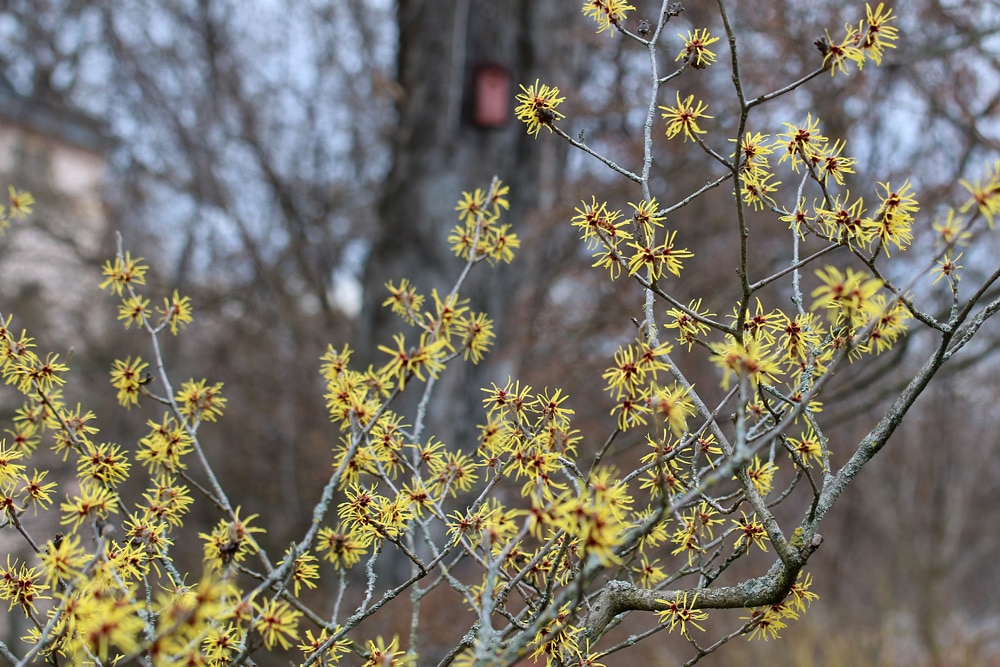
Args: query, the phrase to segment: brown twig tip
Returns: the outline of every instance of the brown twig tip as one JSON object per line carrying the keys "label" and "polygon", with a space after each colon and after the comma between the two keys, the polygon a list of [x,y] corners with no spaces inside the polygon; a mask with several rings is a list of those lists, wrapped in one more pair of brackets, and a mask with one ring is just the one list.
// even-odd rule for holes
{"label": "brown twig tip", "polygon": [[551,125],[556,119],[555,112],[547,108],[539,108],[536,113],[539,123],[546,125]]}

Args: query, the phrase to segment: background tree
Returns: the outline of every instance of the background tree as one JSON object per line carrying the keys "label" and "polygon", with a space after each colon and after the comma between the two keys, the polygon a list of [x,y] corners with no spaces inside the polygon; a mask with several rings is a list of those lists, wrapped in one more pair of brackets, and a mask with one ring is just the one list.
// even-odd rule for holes
{"label": "background tree", "polygon": [[[476,121],[476,77],[483,66],[501,67],[506,88],[505,100],[512,100],[517,82],[531,80],[544,68],[557,70],[567,85],[579,80],[583,59],[578,26],[565,21],[564,8],[551,4],[517,0],[484,3],[464,1],[436,5],[404,0],[395,7],[401,36],[397,53],[398,121],[392,133],[392,165],[382,186],[375,234],[364,277],[364,305],[360,317],[359,354],[373,361],[378,355],[374,344],[399,330],[400,322],[380,305],[386,282],[406,276],[423,290],[444,290],[451,282],[452,255],[442,241],[454,224],[453,193],[486,183],[499,173],[510,186],[510,204],[521,221],[533,227],[553,213],[565,184],[565,147],[535,143],[513,120],[512,105],[504,110],[504,119],[488,128]],[[468,292],[476,305],[494,314],[495,326],[502,332],[509,331],[507,315],[520,293],[537,291],[537,265],[528,271],[504,267],[489,275],[475,276]],[[469,395],[470,401],[443,400],[437,407],[434,426],[469,444],[475,436],[465,415],[477,405],[476,389],[495,374],[498,364],[494,363],[469,378],[451,378],[454,388],[441,393],[447,396]],[[566,253],[568,240],[564,233],[544,243],[541,256]]]}

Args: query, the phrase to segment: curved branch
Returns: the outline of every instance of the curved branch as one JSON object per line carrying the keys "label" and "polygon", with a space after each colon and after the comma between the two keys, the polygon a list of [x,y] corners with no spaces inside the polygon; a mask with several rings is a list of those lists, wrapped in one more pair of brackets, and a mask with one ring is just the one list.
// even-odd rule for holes
{"label": "curved branch", "polygon": [[648,611],[653,612],[665,610],[675,600],[686,597],[693,609],[725,609],[766,606],[778,603],[786,597],[808,559],[822,542],[822,537],[817,533],[808,544],[798,553],[799,557],[791,566],[779,559],[774,563],[765,575],[743,581],[735,585],[698,589],[660,590],[640,588],[629,582],[617,580],[608,583],[594,601],[586,621],[586,629],[589,636],[596,637],[617,615],[630,611]]}

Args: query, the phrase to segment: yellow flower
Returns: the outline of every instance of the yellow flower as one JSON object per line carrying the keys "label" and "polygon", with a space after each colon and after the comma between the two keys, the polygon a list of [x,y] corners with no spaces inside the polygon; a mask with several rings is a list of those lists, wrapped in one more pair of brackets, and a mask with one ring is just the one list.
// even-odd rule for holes
{"label": "yellow flower", "polygon": [[134,359],[127,357],[123,360],[114,360],[110,373],[112,386],[117,390],[117,400],[120,405],[127,408],[133,405],[138,405],[138,399],[140,388],[147,380],[143,373],[149,364],[143,361],[140,356]]}
{"label": "yellow flower", "polygon": [[[302,586],[312,589],[316,588],[319,577],[319,570],[316,557],[309,553],[305,552],[294,559],[292,576],[293,594],[298,598]],[[284,565],[284,559],[279,565]]]}
{"label": "yellow flower", "polygon": [[343,350],[339,352],[334,348],[332,344],[328,344],[327,350],[323,354],[320,359],[323,362],[321,366],[321,374],[326,380],[330,381],[335,380],[345,372],[353,352],[349,345],[345,344]]}
{"label": "yellow flower", "polygon": [[77,465],[78,479],[91,479],[103,486],[113,488],[128,478],[128,472],[131,466],[125,454],[118,445],[111,443],[102,443],[96,446],[88,440],[83,442],[83,450],[80,454]]}
{"label": "yellow flower", "polygon": [[908,331],[907,323],[910,318],[910,313],[906,306],[898,299],[892,299],[888,306],[886,296],[879,293],[872,298],[872,327],[868,344],[869,349],[873,348],[877,354],[892,348],[895,342]]}
{"label": "yellow flower", "polygon": [[741,548],[748,550],[753,545],[759,546],[757,547],[766,552],[767,548],[765,543],[768,539],[764,526],[756,517],[748,518],[745,513],[742,513],[742,519],[733,520],[738,536],[734,546],[737,550]]}
{"label": "yellow flower", "polygon": [[668,273],[679,276],[683,266],[682,259],[688,259],[695,255],[686,248],[675,248],[674,244],[677,231],[675,230],[666,235],[663,243],[653,246],[630,240],[627,244],[633,251],[628,263],[628,275],[634,275],[642,269],[647,269],[649,278],[654,281],[658,280]]}
{"label": "yellow flower", "polygon": [[140,639],[146,626],[143,616],[143,611],[138,604],[130,603],[127,598],[120,600],[108,591],[94,590],[75,599],[77,622],[76,637],[85,647],[85,651],[99,659],[103,665],[116,662],[117,652],[112,652],[112,646],[123,654],[136,653],[140,648]]}
{"label": "yellow flower", "polygon": [[[752,134],[748,131],[741,142],[738,152],[741,157],[740,166],[741,172],[768,170],[769,166],[768,156],[774,152],[774,146],[766,143],[770,136],[759,132]],[[738,139],[729,139],[735,143]],[[736,158],[736,152],[731,156]]]}
{"label": "yellow flower", "polygon": [[[742,325],[743,332],[753,338],[762,340],[769,344],[774,343],[775,338],[774,334],[779,331],[783,320],[783,313],[777,310],[766,311],[760,299],[756,298],[756,307],[752,312],[748,306]],[[737,304],[729,316],[735,325],[739,322],[740,308]]]}
{"label": "yellow flower", "polygon": [[976,179],[973,183],[963,179],[959,182],[973,196],[961,207],[960,212],[964,213],[975,206],[982,215],[986,218],[990,228],[994,227],[994,216],[1000,215],[1000,159],[985,173],[984,179]]}
{"label": "yellow flower", "polygon": [[625,221],[618,222],[621,215],[620,211],[608,212],[606,201],[598,203],[593,195],[591,203],[581,202],[582,207],[575,208],[577,215],[571,219],[571,225],[581,229],[581,239],[588,242],[588,249],[592,249],[601,243],[616,245],[619,240],[631,238],[631,234],[624,229]]}
{"label": "yellow flower", "polygon": [[170,299],[164,298],[164,304],[163,308],[156,308],[161,317],[158,327],[169,326],[170,330],[173,335],[177,334],[179,328],[182,328],[193,321],[190,296],[181,297],[175,289]]}
{"label": "yellow flower", "polygon": [[630,569],[637,575],[639,585],[645,588],[652,588],[667,578],[667,574],[659,564],[659,558],[650,562],[644,554],[640,559],[638,566],[634,566]]}
{"label": "yellow flower", "polygon": [[747,469],[747,474],[757,491],[761,496],[765,496],[771,491],[773,482],[773,477],[778,468],[775,464],[767,461],[762,461],[759,457],[755,455],[752,463]]}
{"label": "yellow flower", "polygon": [[[612,25],[620,27],[621,22],[626,19],[628,11],[636,9],[623,0],[585,0],[581,10],[584,15],[594,20],[598,25],[597,33],[609,31]],[[608,32],[613,36],[615,32]]]}
{"label": "yellow flower", "polygon": [[561,405],[569,397],[562,394],[562,390],[558,388],[550,395],[547,387],[543,392],[537,395],[532,406],[540,416],[540,420],[544,422],[554,422],[562,424],[569,424],[570,416],[574,414],[574,410]]}
{"label": "yellow flower", "polygon": [[358,563],[363,555],[366,554],[371,543],[370,538],[359,532],[338,530],[323,526],[317,534],[317,550],[336,568],[344,570],[349,569]]}
{"label": "yellow flower", "polygon": [[183,518],[194,501],[187,486],[178,482],[177,478],[169,474],[160,473],[152,482],[143,496],[147,504],[137,506],[143,511],[144,515],[160,519],[175,527],[182,525]]}
{"label": "yellow flower", "polygon": [[503,224],[490,229],[484,236],[483,241],[487,249],[486,255],[491,265],[499,261],[508,264],[514,259],[514,250],[520,247],[520,240],[516,234],[509,231],[512,227],[507,224]]}
{"label": "yellow flower", "polygon": [[30,567],[20,564],[15,560],[12,565],[10,555],[8,555],[6,568],[0,568],[0,600],[10,601],[11,607],[15,605],[20,606],[27,616],[38,613],[34,603],[43,600],[51,599],[45,593],[49,588],[41,582],[42,574],[36,567]]}
{"label": "yellow flower", "polygon": [[368,641],[368,657],[361,667],[412,667],[416,661],[416,655],[398,649],[399,638],[395,635],[388,645],[380,635],[373,641]]}
{"label": "yellow flower", "polygon": [[776,206],[776,202],[771,195],[776,192],[782,181],[769,182],[774,174],[756,171],[747,173],[742,179],[742,188],[741,195],[745,203],[751,206],[756,210],[763,210],[767,208]]}
{"label": "yellow flower", "polygon": [[831,37],[829,31],[826,31],[826,36],[822,43],[826,48],[823,62],[823,66],[834,76],[838,71],[846,75],[848,71],[845,65],[849,62],[854,62],[860,70],[863,66],[865,58],[864,53],[857,45],[861,39],[858,29],[849,24],[845,26],[845,37],[839,42],[834,42]]}
{"label": "yellow flower", "polygon": [[938,235],[937,242],[939,246],[967,245],[972,235],[963,219],[957,217],[955,209],[949,208],[944,220],[935,223],[931,226]]}
{"label": "yellow flower", "polygon": [[418,293],[415,286],[411,285],[408,279],[404,278],[396,288],[390,280],[385,286],[391,295],[383,301],[382,306],[391,306],[392,312],[410,324],[414,324],[424,301],[424,296]]}
{"label": "yellow flower", "polygon": [[510,191],[510,186],[505,184],[499,179],[494,177],[490,187],[490,191],[488,197],[490,205],[493,207],[493,216],[500,216],[500,209],[507,210],[511,209],[507,197]]}
{"label": "yellow flower", "polygon": [[657,600],[658,603],[665,605],[664,609],[658,612],[659,622],[667,625],[669,632],[679,627],[682,635],[688,636],[688,625],[703,631],[704,627],[698,623],[708,618],[708,613],[696,608],[697,593],[689,601],[687,592],[681,592],[672,600]]}
{"label": "yellow flower", "polygon": [[148,560],[165,556],[168,548],[173,544],[173,540],[166,537],[170,528],[168,523],[151,516],[132,514],[123,523],[124,535],[127,538],[123,547],[116,552],[119,566],[119,572],[126,571],[130,578],[137,579],[148,574]]}
{"label": "yellow flower", "polygon": [[663,325],[668,329],[677,329],[678,333],[677,340],[681,345],[686,345],[689,352],[696,341],[710,331],[709,326],[695,317],[697,315],[706,318],[712,317],[714,314],[706,310],[701,311],[701,298],[689,302],[686,309],[675,307],[668,310],[667,315],[671,319]]}
{"label": "yellow flower", "polygon": [[823,451],[823,443],[810,425],[802,435],[798,438],[788,438],[788,443],[791,448],[791,451],[799,456],[805,466],[810,466],[810,460],[820,463],[822,459]]}
{"label": "yellow flower", "polygon": [[519,86],[523,92],[516,96],[516,100],[519,104],[515,109],[516,117],[527,125],[527,132],[537,137],[539,131],[544,126],[551,132],[553,123],[565,117],[555,109],[566,99],[559,96],[559,88],[551,87],[536,80],[535,84],[526,87],[523,85]]}
{"label": "yellow flower", "polygon": [[932,270],[932,274],[938,274],[933,283],[936,284],[942,279],[947,277],[950,282],[955,285],[960,281],[961,277],[958,271],[963,268],[958,262],[964,253],[960,253],[956,256],[952,257],[947,253],[938,261]]}
{"label": "yellow flower", "polygon": [[12,186],[8,186],[10,205],[10,211],[9,215],[14,218],[24,218],[32,212],[32,207],[35,202],[34,197],[28,192],[23,191],[19,192]]}
{"label": "yellow flower", "polygon": [[7,448],[5,440],[0,440],[0,487],[13,484],[25,470],[25,465],[14,462],[23,458],[25,453],[15,448]]}
{"label": "yellow flower", "polygon": [[470,490],[479,476],[475,473],[475,465],[469,457],[462,453],[449,451],[445,453],[443,457],[437,457],[432,460],[429,466],[429,473],[431,477],[430,489],[434,495],[443,495],[449,492],[452,497],[456,497],[458,493]]}
{"label": "yellow flower", "polygon": [[880,194],[881,203],[877,212],[873,219],[865,218],[862,223],[871,239],[877,239],[888,255],[890,243],[901,250],[905,250],[913,240],[911,229],[914,214],[920,209],[913,193],[909,192],[911,186],[908,180],[898,190],[892,190],[890,183],[880,183],[879,187],[885,190],[885,194]]}
{"label": "yellow flower", "polygon": [[[678,457],[667,460],[666,465],[656,465],[647,472],[643,479],[640,488],[649,490],[652,498],[664,493],[671,495],[684,491],[687,487],[689,475],[682,467]],[[655,461],[659,458],[656,451],[644,458],[648,461],[651,457]]]}
{"label": "yellow flower", "polygon": [[496,224],[503,210],[509,210],[509,203],[506,197],[510,188],[495,177],[487,193],[478,187],[473,193],[465,192],[455,208],[460,213],[459,217],[462,223],[453,228],[448,238],[448,242],[456,255],[471,262],[487,259],[491,265],[499,261],[510,264],[514,256],[513,250],[520,246],[520,241],[516,234],[510,232],[510,225],[502,225]]}
{"label": "yellow flower", "polygon": [[244,633],[235,625],[230,623],[220,627],[211,627],[205,635],[202,641],[202,646],[206,658],[213,664],[229,664],[230,660],[237,655],[242,644],[245,639]]}
{"label": "yellow flower", "polygon": [[50,471],[46,470],[41,471],[35,470],[30,478],[22,474],[23,487],[22,492],[25,502],[34,505],[37,512],[37,508],[46,509],[52,504],[52,494],[57,486],[57,482],[45,482],[43,481]]}
{"label": "yellow flower", "polygon": [[716,61],[716,56],[714,52],[710,51],[707,47],[718,41],[719,37],[711,37],[708,29],[695,29],[693,32],[689,30],[686,37],[680,34],[677,35],[685,40],[684,46],[675,59],[675,62],[684,58],[694,69],[703,69]]}
{"label": "yellow flower", "polygon": [[837,267],[829,266],[815,272],[823,283],[811,293],[814,300],[811,310],[826,309],[830,320],[835,323],[842,320],[854,326],[862,325],[869,315],[878,308],[871,298],[878,292],[882,284],[880,280],[875,278],[868,279],[865,275],[848,268],[844,274]]}
{"label": "yellow flower", "polygon": [[474,313],[471,317],[462,319],[459,326],[459,332],[462,337],[463,358],[477,364],[482,360],[485,354],[489,349],[495,336],[493,329],[493,321],[484,313]]}
{"label": "yellow flower", "polygon": [[579,548],[588,555],[596,557],[605,565],[620,562],[614,550],[619,544],[627,526],[624,515],[632,503],[632,498],[628,495],[626,485],[611,479],[611,471],[605,470],[597,474],[580,496],[571,492],[563,493],[552,503],[552,527],[566,531],[568,535],[578,540]]}
{"label": "yellow flower", "polygon": [[777,358],[771,349],[771,345],[765,341],[752,338],[748,338],[742,344],[731,336],[727,336],[727,343],[712,346],[713,353],[711,360],[724,371],[722,386],[727,390],[732,377],[742,378],[746,376],[755,386],[762,381],[774,381],[780,370]]}
{"label": "yellow flower", "polygon": [[687,431],[687,422],[689,417],[693,417],[696,413],[695,405],[687,397],[689,389],[674,383],[670,388],[659,388],[654,390],[649,400],[652,413],[661,420],[664,425],[668,427],[675,436],[679,437]]}
{"label": "yellow flower", "polygon": [[241,508],[237,506],[232,520],[221,519],[216,525],[211,534],[199,533],[199,537],[203,540],[203,553],[210,569],[219,569],[233,562],[240,562],[247,556],[258,551],[252,535],[256,533],[264,533],[265,529],[249,525],[260,515],[252,514],[244,518],[240,517]]}
{"label": "yellow flower", "polygon": [[148,435],[139,440],[139,448],[136,454],[136,460],[141,463],[152,473],[161,471],[174,472],[183,470],[187,467],[183,462],[183,457],[193,449],[193,442],[189,433],[174,419],[165,413],[162,422],[156,422],[148,419],[147,424],[151,429]]}
{"label": "yellow flower", "polygon": [[762,639],[765,641],[770,638],[776,640],[779,636],[779,632],[788,625],[781,620],[783,616],[771,607],[755,608],[750,611],[749,615],[739,617],[748,622],[748,629],[751,629],[749,639],[751,640]]}
{"label": "yellow flower", "polygon": [[779,320],[777,330],[782,334],[778,343],[779,347],[784,350],[786,360],[793,363],[804,362],[818,349],[824,334],[823,326],[817,322],[817,316],[813,313],[797,314],[790,319],[785,313],[779,311]]}
{"label": "yellow flower", "polygon": [[648,422],[646,417],[651,411],[650,406],[649,390],[640,388],[634,395],[625,395],[621,397],[611,411],[612,416],[617,414],[617,425],[620,430],[626,430],[637,425],[644,425]]}
{"label": "yellow flower", "polygon": [[867,28],[861,41],[860,46],[866,56],[872,59],[876,64],[880,66],[886,48],[896,48],[895,42],[898,38],[898,29],[887,24],[895,19],[892,9],[886,9],[881,1],[873,11],[870,4],[866,2]]}
{"label": "yellow flower", "polygon": [[530,386],[521,386],[520,382],[508,378],[508,382],[502,388],[493,383],[491,388],[481,390],[488,394],[483,400],[484,405],[487,409],[488,415],[492,416],[497,413],[508,417],[522,414],[529,401],[529,396],[532,390]]}
{"label": "yellow flower", "polygon": [[606,370],[602,376],[607,383],[607,389],[617,398],[633,394],[643,383],[644,368],[636,361],[635,350],[632,346],[627,346],[616,351],[614,355],[614,366]]}
{"label": "yellow flower", "polygon": [[784,146],[785,152],[779,160],[779,164],[787,158],[791,158],[792,168],[797,172],[803,163],[815,166],[822,158],[823,152],[828,142],[828,138],[819,133],[819,121],[808,114],[806,122],[801,127],[785,122],[787,132],[778,134],[775,139],[775,144]]}
{"label": "yellow flower", "polygon": [[844,175],[855,173],[853,167],[857,161],[854,157],[841,156],[846,144],[843,140],[836,140],[832,146],[828,144],[822,148],[818,157],[819,177],[825,186],[831,176],[838,185],[844,185]]}
{"label": "yellow flower", "polygon": [[185,381],[175,397],[176,402],[181,412],[190,423],[198,421],[216,421],[221,414],[228,400],[221,395],[223,383],[218,382],[208,387],[206,380],[202,379],[197,381],[191,380]]}
{"label": "yellow flower", "polygon": [[99,284],[100,289],[110,288],[115,295],[119,296],[123,295],[123,290],[134,285],[145,285],[145,275],[148,269],[147,265],[143,264],[143,258],[133,259],[128,251],[123,257],[116,257],[113,263],[108,260],[102,270],[102,274],[107,278]]}
{"label": "yellow flower", "polygon": [[439,338],[431,342],[427,333],[421,335],[419,346],[407,349],[403,333],[396,334],[393,338],[396,344],[396,349],[385,346],[378,346],[379,351],[389,354],[391,358],[380,370],[380,374],[386,377],[395,379],[401,389],[410,377],[415,376],[421,381],[425,380],[425,372],[435,379],[444,368],[443,358],[445,351],[446,339]]}
{"label": "yellow flower", "polygon": [[284,600],[272,599],[262,605],[254,605],[256,616],[253,627],[261,634],[266,648],[271,649],[277,645],[284,649],[288,649],[293,641],[299,639],[298,626],[302,613],[292,607]]}
{"label": "yellow flower", "polygon": [[[306,629],[306,639],[298,646],[307,659],[324,646],[330,638],[330,632],[323,628],[318,635],[314,635],[312,629]],[[350,651],[351,642],[346,639],[337,639],[326,647],[320,657],[319,664],[338,665],[339,655]],[[333,631],[336,633],[340,632],[340,625]]]}
{"label": "yellow flower", "polygon": [[78,534],[51,540],[39,556],[45,568],[46,581],[50,585],[58,580],[69,581],[82,573],[83,567],[92,559],[80,544],[81,539]]}
{"label": "yellow flower", "polygon": [[800,571],[797,580],[792,586],[787,599],[791,598],[791,605],[800,611],[804,611],[808,605],[819,597],[816,593],[810,591],[812,583],[812,578],[811,573],[806,573],[803,577],[803,572]]}
{"label": "yellow flower", "polygon": [[65,384],[65,380],[60,374],[69,370],[68,366],[57,361],[58,355],[49,352],[44,362],[31,351],[27,351],[18,357],[18,361],[11,363],[4,369],[9,376],[8,383],[17,384],[19,391],[27,395],[33,395],[36,391],[46,395],[56,387]]}
{"label": "yellow flower", "polygon": [[60,504],[60,508],[63,512],[62,524],[76,528],[85,521],[101,519],[106,519],[109,514],[118,512],[118,500],[116,494],[109,489],[92,484],[83,484],[78,494],[70,496]]}
{"label": "yellow flower", "polygon": [[443,340],[450,349],[450,340],[455,330],[457,321],[464,316],[468,309],[468,299],[460,299],[458,294],[452,293],[442,299],[436,288],[431,291],[434,302],[434,312],[424,312],[423,317],[423,327],[434,335]]}
{"label": "yellow flower", "polygon": [[701,118],[714,118],[703,113],[707,110],[707,105],[700,101],[694,102],[694,95],[690,95],[682,101],[678,90],[676,94],[677,105],[673,107],[667,106],[658,106],[664,113],[660,115],[668,121],[666,132],[667,139],[672,139],[683,131],[685,140],[697,141],[696,135],[707,133],[698,126],[697,121]]}
{"label": "yellow flower", "polygon": [[486,204],[486,196],[484,192],[481,188],[476,188],[473,193],[467,192],[462,192],[462,198],[455,207],[455,210],[459,212],[459,217],[460,221],[469,222],[474,222],[486,213],[487,209]]}

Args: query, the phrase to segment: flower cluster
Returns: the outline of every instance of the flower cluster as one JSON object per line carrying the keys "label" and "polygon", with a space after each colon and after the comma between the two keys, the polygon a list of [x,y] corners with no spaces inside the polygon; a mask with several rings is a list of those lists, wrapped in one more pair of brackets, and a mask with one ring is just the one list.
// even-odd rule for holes
{"label": "flower cluster", "polygon": [[678,277],[683,267],[682,260],[692,258],[693,254],[688,249],[676,247],[676,231],[663,231],[664,217],[655,198],[628,205],[634,210],[631,219],[623,218],[620,210],[610,212],[606,202],[598,202],[595,196],[590,203],[582,201],[570,223],[577,228],[595,260],[593,266],[605,268],[613,279],[621,275],[623,268],[628,276],[638,275],[653,284],[670,274]]}
{"label": "flower cluster", "polygon": [[[881,183],[875,194],[879,204],[870,211],[861,197],[852,198],[848,190],[835,195],[828,190],[831,178],[838,187],[844,185],[845,175],[854,173],[855,158],[843,155],[844,141],[830,142],[819,130],[819,121],[810,115],[803,125],[785,124],[787,131],[778,135],[775,144],[783,149],[779,163],[789,159],[794,171],[806,170],[811,178],[822,186],[825,197],[808,208],[803,201],[795,212],[786,214],[782,219],[794,225],[799,232],[804,227],[824,239],[847,245],[860,250],[890,252],[893,246],[898,250],[904,250],[911,244],[913,215],[920,209],[908,181],[894,189],[890,183]],[[746,172],[752,172],[744,183],[755,183],[770,174],[766,162],[760,162]],[[768,197],[766,202],[769,208],[776,208],[774,200]]]}
{"label": "flower cluster", "polygon": [[798,579],[792,586],[788,595],[781,602],[765,607],[750,608],[748,615],[741,617],[746,623],[742,631],[752,640],[759,639],[766,641],[770,639],[777,639],[781,630],[788,626],[785,620],[796,620],[819,595],[810,590],[812,582],[811,573],[804,576],[800,573]]}
{"label": "flower cluster", "polygon": [[498,179],[494,179],[487,191],[477,187],[473,192],[463,192],[462,198],[454,208],[459,214],[460,224],[454,228],[448,238],[448,242],[456,255],[471,262],[486,260],[491,264],[498,262],[509,263],[514,259],[514,250],[520,247],[520,241],[516,234],[511,232],[510,224],[499,224],[501,213],[510,207],[507,197],[510,189]]}
{"label": "flower cluster", "polygon": [[824,39],[819,41],[818,45],[824,56],[823,67],[830,71],[832,77],[838,72],[846,75],[848,71],[847,64],[854,63],[860,71],[867,59],[873,61],[877,66],[881,64],[886,48],[896,48],[895,42],[898,38],[898,29],[888,24],[895,18],[892,9],[886,9],[884,3],[880,3],[874,10],[870,4],[866,4],[866,21],[860,21],[856,27],[849,23],[845,24],[843,37],[838,41],[833,40],[828,30]]}
{"label": "flower cluster", "polygon": [[[301,551],[275,566],[290,570],[280,590],[261,595],[236,583],[233,572],[260,551],[255,538],[264,530],[253,524],[256,514],[242,519],[240,509],[228,510],[223,491],[207,492],[226,515],[211,533],[203,534],[206,575],[190,586],[169,555],[194,501],[186,472],[193,452],[201,450],[196,434],[200,423],[218,420],[225,406],[220,384],[190,379],[172,394],[156,395],[148,362],[137,356],[113,361],[110,379],[122,407],[136,406],[143,397],[165,408],[161,420],[148,420],[149,431],[134,448],[99,440],[94,413],[67,403],[62,393],[69,367],[53,354],[40,355],[29,334],[12,330],[12,316],[0,316],[0,371],[5,383],[22,394],[24,402],[13,418],[10,444],[0,439],[0,499],[4,520],[0,527],[16,527],[37,554],[37,566],[10,555],[0,570],[0,598],[23,612],[30,623],[23,639],[30,650],[24,662],[46,661],[73,664],[107,664],[139,658],[154,665],[178,660],[214,666],[228,664],[253,641],[267,649],[288,648],[299,639],[298,625],[303,615],[290,600],[316,584],[315,556]],[[154,311],[137,289],[146,284],[147,265],[125,251],[104,266],[102,286],[121,298],[119,317],[154,338],[167,330],[176,335],[191,318],[190,300],[175,292]],[[52,509],[58,485],[67,490],[58,506],[62,531],[43,544],[33,542],[29,515]],[[49,470],[34,468],[36,449],[46,440],[57,455],[72,462],[73,479],[55,481]],[[31,196],[12,191],[12,210],[18,217],[30,211]],[[136,494],[125,496],[126,481],[134,487]],[[170,387],[165,371],[158,377]]]}
{"label": "flower cluster", "polygon": [[[696,345],[706,348],[721,372],[724,390],[739,382],[740,418],[757,438],[777,424],[796,423],[780,440],[794,466],[805,472],[812,466],[829,467],[829,449],[816,419],[823,407],[814,395],[819,382],[837,363],[890,350],[906,333],[913,316],[910,298],[884,279],[874,264],[911,248],[919,206],[910,183],[880,183],[863,197],[846,190],[858,164],[842,139],[830,140],[821,132],[819,119],[810,114],[802,124],[785,123],[785,131],[772,135],[750,130],[732,141],[738,146],[730,157],[737,201],[757,211],[771,211],[790,225],[798,241],[811,237],[829,246],[816,257],[838,246],[856,257],[867,270],[831,265],[812,270],[811,305],[798,287],[802,266],[793,266],[795,308],[767,308],[756,291],[778,277],[743,286],[747,297],[736,303],[728,321],[720,321],[695,298],[683,304],[663,293],[662,282],[667,275],[678,276],[691,252],[675,247],[676,230],[664,231],[665,217],[644,180],[598,155],[608,166],[642,184],[646,198],[632,206],[631,219],[595,196],[581,202],[570,224],[578,229],[597,266],[614,279],[626,274],[669,301],[664,327],[675,330],[678,341],[690,351]],[[636,478],[652,497],[674,497],[696,487],[704,469],[726,461],[733,451],[717,444],[716,432],[690,431],[693,418],[700,415],[690,386],[677,380],[662,387],[655,379],[658,373],[672,372],[669,345],[655,344],[642,323],[638,343],[619,348],[604,378],[614,400],[618,431],[647,427],[656,413],[655,429],[642,434],[650,447]],[[668,535],[676,556],[683,556],[693,568],[710,556],[708,547],[730,536],[734,549],[744,552],[754,545],[765,551],[770,538],[760,515],[743,513],[720,538],[712,532],[720,507],[705,504],[663,535],[654,523],[648,541],[654,543]],[[825,71],[846,73],[851,62],[860,69],[867,60],[878,64],[899,38],[892,9],[867,5],[865,21],[846,25],[843,40],[821,39]],[[719,163],[725,160],[706,143],[708,104],[676,90],[674,104],[660,106],[668,140],[680,136],[699,145]],[[953,246],[968,241],[971,221],[950,210],[945,221],[935,226],[944,250],[934,263],[935,282],[946,278],[954,291],[961,267]],[[752,456],[735,478],[747,495],[769,496],[784,478],[773,452],[769,459]],[[974,210],[991,225],[1000,208],[1000,161],[982,180],[961,182],[972,196],[959,212]],[[717,58],[709,47],[719,40],[706,29],[689,30],[675,59],[696,70],[712,65]],[[790,212],[782,206],[783,189],[774,167],[786,163],[820,192],[812,202],[800,196]],[[685,634],[703,618],[696,609],[697,595],[679,596],[661,616],[664,624]],[[802,607],[777,605],[756,615],[746,629],[754,638],[771,636]],[[620,24],[624,16],[611,16],[608,2],[587,2],[582,11],[599,22],[599,32]],[[640,550],[634,571],[649,586],[665,577],[658,561]],[[592,515],[583,493],[569,512],[587,526]],[[552,506],[534,509],[536,524],[553,521]],[[529,132],[536,134],[541,123],[522,107]],[[651,29],[647,23],[638,35],[646,37]]]}

